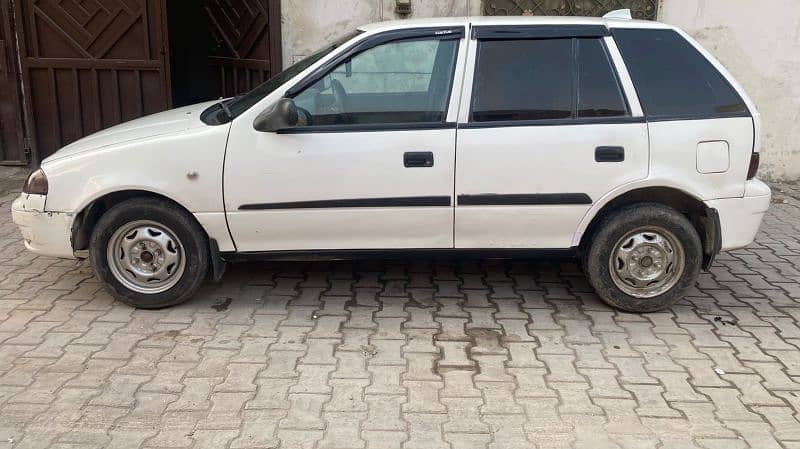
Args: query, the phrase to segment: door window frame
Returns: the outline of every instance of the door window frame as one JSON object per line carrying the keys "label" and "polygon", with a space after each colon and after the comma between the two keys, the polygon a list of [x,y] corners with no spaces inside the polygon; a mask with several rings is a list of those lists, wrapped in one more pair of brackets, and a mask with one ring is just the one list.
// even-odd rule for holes
{"label": "door window frame", "polygon": [[[458,127],[467,129],[472,128],[490,128],[516,126],[554,126],[600,124],[645,123],[645,119],[638,96],[628,70],[608,28],[601,25],[534,25],[502,26],[487,25],[483,26],[473,26],[470,33],[471,37],[466,62],[468,69],[463,83],[461,107],[458,116]],[[472,120],[471,114],[474,100],[475,76],[477,72],[478,49],[480,40],[523,40],[552,39],[554,38],[566,39],[585,38],[598,38],[603,46],[620,89],[624,101],[628,108],[628,115],[613,117],[593,117],[557,119],[476,122]]]}
{"label": "door window frame", "polygon": [[456,57],[453,66],[445,113],[442,121],[432,122],[358,124],[324,125],[315,125],[291,128],[276,132],[280,134],[296,134],[342,132],[359,132],[437,129],[455,129],[459,106],[459,96],[455,93],[461,91],[465,71],[458,69],[464,67],[467,47],[464,43],[466,34],[466,26],[448,26],[446,27],[426,27],[391,30],[366,37],[347,48],[319,66],[285,92],[284,97],[293,98],[326,76],[347,60],[359,54],[381,45],[401,41],[428,40],[457,40]]}

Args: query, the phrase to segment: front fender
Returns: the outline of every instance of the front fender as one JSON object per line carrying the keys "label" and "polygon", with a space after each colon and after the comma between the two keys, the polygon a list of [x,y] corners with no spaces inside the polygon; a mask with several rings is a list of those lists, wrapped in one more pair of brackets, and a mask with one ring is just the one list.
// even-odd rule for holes
{"label": "front fender", "polygon": [[78,213],[94,201],[110,193],[128,190],[141,190],[155,193],[173,200],[194,213],[223,212],[222,175],[225,150],[229,126],[212,127],[208,126],[119,144],[77,154],[71,157],[45,162],[42,167],[48,177],[49,189],[45,205],[46,211]]}

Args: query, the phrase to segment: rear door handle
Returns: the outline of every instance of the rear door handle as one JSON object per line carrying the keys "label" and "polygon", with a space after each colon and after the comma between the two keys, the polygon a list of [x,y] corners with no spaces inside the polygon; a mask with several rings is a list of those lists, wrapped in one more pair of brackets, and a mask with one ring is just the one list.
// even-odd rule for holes
{"label": "rear door handle", "polygon": [[424,168],[433,167],[434,163],[434,156],[432,152],[405,152],[404,155],[404,166],[408,168]]}
{"label": "rear door handle", "polygon": [[625,159],[625,152],[624,147],[620,146],[601,146],[596,148],[595,153],[595,158],[596,162],[623,162]]}

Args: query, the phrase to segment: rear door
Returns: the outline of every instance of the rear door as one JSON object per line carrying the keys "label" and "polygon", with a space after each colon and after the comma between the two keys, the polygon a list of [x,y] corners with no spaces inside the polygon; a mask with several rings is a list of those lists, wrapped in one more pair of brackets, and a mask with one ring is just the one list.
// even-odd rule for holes
{"label": "rear door", "polygon": [[525,26],[521,27],[477,27],[472,34],[478,42],[469,56],[475,67],[465,84],[459,122],[456,182],[455,244],[457,248],[519,248],[552,249],[569,248],[578,225],[593,203],[619,185],[648,177],[648,140],[647,127],[624,67],[618,71],[614,65],[620,58],[605,26]]}

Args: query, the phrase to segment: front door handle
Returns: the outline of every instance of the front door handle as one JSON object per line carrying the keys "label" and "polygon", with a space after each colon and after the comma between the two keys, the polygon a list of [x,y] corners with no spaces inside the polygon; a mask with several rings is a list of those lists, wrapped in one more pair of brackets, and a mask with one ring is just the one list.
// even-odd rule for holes
{"label": "front door handle", "polygon": [[624,147],[620,146],[601,146],[596,148],[595,153],[595,158],[596,162],[623,162],[625,159],[625,154]]}
{"label": "front door handle", "polygon": [[404,155],[404,166],[408,168],[426,168],[433,167],[434,163],[434,157],[432,152],[405,152]]}

